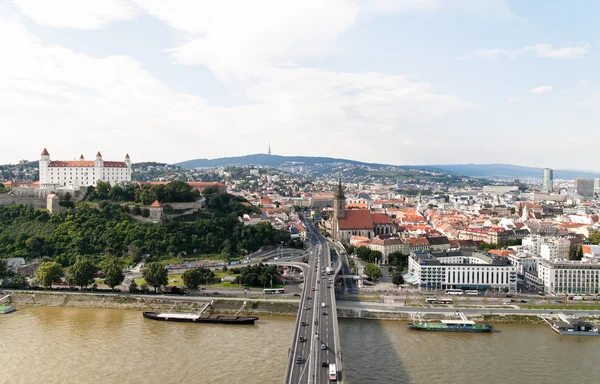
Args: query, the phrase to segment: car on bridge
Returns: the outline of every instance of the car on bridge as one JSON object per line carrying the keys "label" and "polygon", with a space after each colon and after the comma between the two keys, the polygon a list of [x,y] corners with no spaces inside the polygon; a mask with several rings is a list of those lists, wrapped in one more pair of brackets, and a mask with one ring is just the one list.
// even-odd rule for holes
{"label": "car on bridge", "polygon": [[302,336],[300,336],[298,340],[300,342],[304,342],[307,340]]}
{"label": "car on bridge", "polygon": [[298,356],[296,359],[296,363],[298,364],[302,364],[304,360],[302,357]]}
{"label": "car on bridge", "polygon": [[302,321],[300,325],[302,326],[306,326],[307,325],[305,321]]}
{"label": "car on bridge", "polygon": [[321,346],[321,350],[326,350],[327,348],[326,344],[322,344]]}
{"label": "car on bridge", "polygon": [[323,315],[327,315],[328,314],[327,311],[323,311],[322,314]]}
{"label": "car on bridge", "polygon": [[310,310],[310,308],[307,304],[307,306],[305,306],[305,310]]}

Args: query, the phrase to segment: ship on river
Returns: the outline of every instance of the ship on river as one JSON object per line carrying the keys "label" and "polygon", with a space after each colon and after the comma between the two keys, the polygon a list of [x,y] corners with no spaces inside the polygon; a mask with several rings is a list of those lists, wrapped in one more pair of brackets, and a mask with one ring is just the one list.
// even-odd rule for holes
{"label": "ship on river", "polygon": [[244,302],[242,307],[234,315],[214,314],[208,314],[202,313],[213,304],[213,300],[204,306],[198,313],[183,313],[171,312],[177,303],[173,305],[169,311],[165,312],[143,312],[143,317],[147,319],[162,321],[179,322],[204,323],[225,324],[236,324],[240,325],[245,324],[254,324],[255,321],[259,319],[257,316],[239,316],[239,314],[246,306],[246,302]]}
{"label": "ship on river", "polygon": [[459,313],[461,320],[441,320],[439,323],[435,322],[423,322],[417,313],[418,322],[411,323],[407,324],[407,327],[412,330],[434,332],[459,332],[482,333],[490,333],[494,327],[488,324],[482,325],[477,325],[474,321],[468,320],[463,313]]}
{"label": "ship on river", "polygon": [[[16,307],[11,305],[1,304],[0,305],[0,314],[7,314],[16,311]],[[6,300],[10,303],[12,303],[12,293],[8,293],[5,297],[0,297],[0,302]],[[5,294],[7,292],[0,292],[0,296]]]}
{"label": "ship on river", "polygon": [[600,336],[599,328],[593,323],[574,317],[567,317],[565,314],[560,313],[555,316],[542,316],[545,322],[549,324],[553,330],[562,335],[592,336]]}

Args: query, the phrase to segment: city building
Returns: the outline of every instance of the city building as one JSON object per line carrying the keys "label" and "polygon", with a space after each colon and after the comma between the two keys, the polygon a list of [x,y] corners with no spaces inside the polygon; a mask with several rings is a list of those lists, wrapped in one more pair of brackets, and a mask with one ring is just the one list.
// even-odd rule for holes
{"label": "city building", "polygon": [[598,294],[600,287],[600,263],[585,261],[551,260],[540,260],[538,268],[538,281],[546,293],[563,294]]}
{"label": "city building", "polygon": [[517,286],[516,268],[507,258],[487,253],[468,251],[454,251],[450,252],[411,252],[409,259],[409,272],[412,277],[406,280],[413,281],[423,290],[470,289],[482,290],[486,289],[507,290],[515,293]]}
{"label": "city building", "polygon": [[544,168],[542,172],[542,182],[540,192],[549,194],[553,192],[553,170],[549,168]]}
{"label": "city building", "polygon": [[373,250],[381,251],[382,255],[382,259],[380,262],[383,264],[389,264],[388,255],[394,252],[400,252],[405,255],[409,253],[409,248],[408,243],[401,239],[397,238],[382,239],[379,237],[375,237],[370,243],[368,247]]}
{"label": "city building", "polygon": [[582,198],[589,199],[593,199],[594,197],[594,186],[595,182],[594,179],[576,179],[575,181],[576,193],[582,197]]}
{"label": "city building", "polygon": [[91,161],[85,160],[82,154],[79,160],[70,161],[56,160],[52,161],[46,148],[43,149],[39,163],[39,184],[40,188],[51,188],[71,186],[74,187],[81,187],[94,186],[99,181],[109,182],[111,185],[122,184],[131,182],[131,161],[128,153],[125,157],[124,161],[104,161],[99,151],[96,155],[95,160]]}

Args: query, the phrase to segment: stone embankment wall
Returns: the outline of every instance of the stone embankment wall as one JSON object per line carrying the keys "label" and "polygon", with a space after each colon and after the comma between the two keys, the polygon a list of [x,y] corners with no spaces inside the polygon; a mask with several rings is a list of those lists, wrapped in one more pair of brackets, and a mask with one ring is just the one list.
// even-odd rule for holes
{"label": "stone embankment wall", "polygon": [[[178,296],[152,296],[108,295],[89,293],[69,293],[34,291],[19,291],[13,293],[12,304],[19,306],[45,306],[79,308],[92,308],[115,309],[146,311],[167,311],[177,302],[173,310],[183,312],[193,312],[201,309],[208,301],[195,301],[192,297]],[[296,316],[299,303],[295,301],[286,302],[265,300],[246,300],[247,309],[242,313],[264,314],[286,316]],[[244,300],[235,300],[215,299],[211,311],[221,313],[235,313],[241,307]]]}
{"label": "stone embankment wall", "polygon": [[18,196],[11,194],[2,193],[0,196],[0,206],[9,206],[21,204],[31,206],[35,208],[46,208],[46,199],[37,197]]}

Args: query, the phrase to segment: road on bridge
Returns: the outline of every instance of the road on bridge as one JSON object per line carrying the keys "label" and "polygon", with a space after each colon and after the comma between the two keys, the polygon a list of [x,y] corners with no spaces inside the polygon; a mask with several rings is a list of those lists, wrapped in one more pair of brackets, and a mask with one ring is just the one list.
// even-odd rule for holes
{"label": "road on bridge", "polygon": [[338,364],[338,359],[341,355],[339,350],[339,331],[337,327],[337,319],[335,311],[335,299],[333,275],[329,276],[326,272],[327,267],[332,268],[329,247],[327,242],[311,224],[306,222],[311,244],[311,255],[309,259],[309,270],[305,277],[304,289],[302,294],[296,327],[289,358],[285,384],[310,383],[329,383],[329,364]]}

